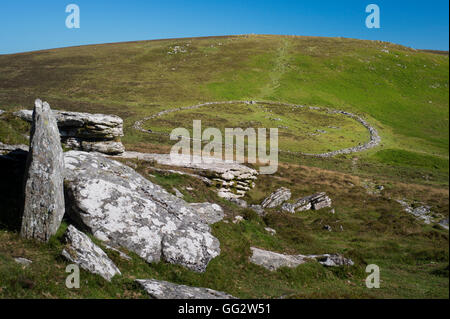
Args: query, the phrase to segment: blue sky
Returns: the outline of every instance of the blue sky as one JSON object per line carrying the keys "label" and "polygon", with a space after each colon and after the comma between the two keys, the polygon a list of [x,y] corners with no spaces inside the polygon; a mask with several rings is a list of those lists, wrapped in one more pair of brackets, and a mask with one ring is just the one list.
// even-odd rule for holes
{"label": "blue sky", "polygon": [[[449,0],[408,1],[404,0],[312,0],[308,1],[296,0],[260,1],[248,0],[162,0],[158,1],[130,0],[125,1],[113,0],[27,0],[0,0],[0,54],[20,52],[77,45],[181,37],[241,34],[274,34],[324,36],[338,36],[354,38],[389,41],[420,49],[430,49],[449,50]],[[377,4],[381,11],[381,29],[369,29],[365,27],[366,6],[372,3]],[[78,4],[81,12],[81,29],[66,29],[65,21],[68,14],[65,10],[66,6],[71,3]]]}

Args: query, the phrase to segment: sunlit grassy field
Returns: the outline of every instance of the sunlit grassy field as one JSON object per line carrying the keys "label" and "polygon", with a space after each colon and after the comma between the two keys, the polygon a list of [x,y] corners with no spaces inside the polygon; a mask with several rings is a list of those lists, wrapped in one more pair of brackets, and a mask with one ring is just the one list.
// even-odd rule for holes
{"label": "sunlit grassy field", "polygon": [[[125,122],[124,144],[127,149],[145,152],[168,152],[173,142],[165,136],[133,130],[134,122],[161,111],[213,101],[250,100],[282,102],[348,111],[362,117],[377,129],[382,139],[379,146],[364,152],[328,158],[317,158],[296,154],[280,153],[280,165],[277,174],[259,177],[255,188],[244,198],[250,203],[260,203],[263,198],[280,186],[290,187],[295,198],[325,190],[332,199],[336,213],[332,214],[327,210],[290,215],[274,209],[263,218],[221,199],[209,188],[193,178],[153,171],[151,163],[133,161],[140,173],[170,190],[176,186],[190,202],[212,201],[224,207],[227,221],[213,225],[213,233],[221,242],[222,254],[212,261],[205,274],[196,274],[177,266],[161,263],[148,265],[132,253],[132,261],[123,260],[114,252],[106,251],[124,273],[109,284],[97,276],[81,272],[86,282],[77,292],[64,287],[66,261],[60,256],[62,227],[48,246],[20,239],[17,234],[17,225],[0,218],[0,297],[140,298],[146,296],[132,281],[136,278],[154,278],[221,290],[243,298],[448,298],[449,232],[440,226],[426,225],[405,212],[395,200],[405,198],[429,205],[436,214],[448,217],[449,127],[449,55],[420,51],[385,42],[335,38],[252,35],[237,36],[162,40],[86,46],[0,56],[0,109],[8,111],[31,109],[36,98],[47,100],[54,109],[121,115]],[[202,127],[280,127],[280,149],[305,152],[324,152],[352,146],[368,141],[368,132],[362,125],[346,117],[317,110],[237,103],[210,106],[172,113],[144,122],[144,128],[167,133],[179,126],[192,130],[192,120],[202,120]],[[251,246],[292,254],[342,253],[355,261],[355,267],[336,269],[325,268],[317,264],[304,264],[295,269],[283,269],[272,273],[247,261]],[[9,144],[26,143],[27,124],[7,113],[0,116],[0,142]],[[381,289],[367,289],[364,284],[366,264],[381,266]],[[5,198],[21,187],[20,181],[12,181],[6,171],[0,189]],[[32,267],[25,269],[19,268],[12,258],[20,256],[33,259]],[[379,195],[370,195],[364,187],[367,181],[385,187]],[[14,211],[11,201],[0,201],[0,216],[4,217]],[[231,222],[237,214],[246,219],[238,225]],[[272,237],[264,227],[273,227],[278,233]],[[323,230],[324,223],[332,226],[333,232]]]}

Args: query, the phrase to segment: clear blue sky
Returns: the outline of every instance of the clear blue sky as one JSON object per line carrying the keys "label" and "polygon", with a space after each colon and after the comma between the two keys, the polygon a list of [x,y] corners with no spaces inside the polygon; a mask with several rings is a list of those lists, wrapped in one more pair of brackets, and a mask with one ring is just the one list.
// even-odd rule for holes
{"label": "clear blue sky", "polygon": [[[0,54],[20,52],[69,46],[101,43],[181,37],[241,34],[276,34],[322,36],[335,36],[388,41],[416,48],[449,50],[449,0],[408,1],[404,0],[309,0],[280,0],[276,1],[252,0],[162,0],[158,1],[148,0],[66,0],[0,0]],[[365,7],[372,3],[377,4],[381,11],[381,29],[368,29],[365,25]],[[65,9],[67,4],[78,4],[81,12],[81,29],[66,29],[65,22],[67,15]]]}

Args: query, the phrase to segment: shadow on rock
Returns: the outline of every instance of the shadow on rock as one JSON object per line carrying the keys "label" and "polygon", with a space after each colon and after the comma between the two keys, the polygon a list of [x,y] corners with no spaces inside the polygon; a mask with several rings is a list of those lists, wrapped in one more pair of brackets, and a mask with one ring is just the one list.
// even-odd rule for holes
{"label": "shadow on rock", "polygon": [[21,150],[15,150],[5,155],[0,155],[0,229],[5,229],[13,231],[20,231],[21,225],[23,202],[23,182],[28,152]]}

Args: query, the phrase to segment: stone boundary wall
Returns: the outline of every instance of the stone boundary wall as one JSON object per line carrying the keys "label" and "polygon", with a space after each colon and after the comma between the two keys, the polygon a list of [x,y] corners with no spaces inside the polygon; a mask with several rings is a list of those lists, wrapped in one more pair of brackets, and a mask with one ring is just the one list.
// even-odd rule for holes
{"label": "stone boundary wall", "polygon": [[[296,108],[308,108],[312,110],[324,110],[329,113],[342,114],[355,120],[365,127],[370,132],[370,140],[363,144],[352,147],[324,153],[314,154],[284,150],[280,150],[278,151],[293,154],[299,154],[307,156],[322,157],[332,157],[339,154],[346,154],[364,151],[374,147],[380,144],[381,140],[377,130],[361,117],[350,112],[323,107],[317,107],[293,104],[281,102],[257,101],[218,101],[216,102],[206,102],[190,106],[182,107],[161,111],[157,113],[139,120],[134,123],[133,128],[140,131],[151,134],[155,134],[169,136],[169,133],[157,132],[153,132],[142,128],[143,122],[171,113],[183,110],[189,110],[211,105],[224,104],[231,104],[242,103],[251,105],[255,104],[272,105],[278,105]],[[201,140],[206,142],[210,140]],[[189,138],[190,140],[194,140],[193,138]]]}

